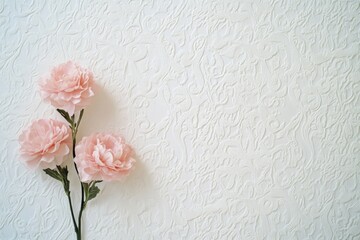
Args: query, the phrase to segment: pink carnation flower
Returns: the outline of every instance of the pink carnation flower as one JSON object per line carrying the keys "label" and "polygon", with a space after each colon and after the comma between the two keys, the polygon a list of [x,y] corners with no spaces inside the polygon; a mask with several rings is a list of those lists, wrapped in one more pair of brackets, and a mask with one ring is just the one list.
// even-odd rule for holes
{"label": "pink carnation flower", "polygon": [[33,122],[27,129],[25,129],[19,137],[20,147],[20,152],[25,162],[28,166],[33,168],[38,166],[44,169],[47,168],[54,168],[62,163],[65,155],[69,154],[71,146],[71,130],[67,125],[59,121],[51,119],[42,119]]}
{"label": "pink carnation flower", "polygon": [[55,107],[64,110],[68,112],[70,116],[74,114],[74,112],[80,110],[88,105],[90,97],[94,95],[92,88],[93,84],[93,74],[89,70],[85,69],[74,63],[70,61],[66,62],[68,63],[61,64],[53,69],[50,75],[42,78],[39,84],[41,94],[44,100],[51,103]]}
{"label": "pink carnation flower", "polygon": [[132,158],[132,150],[121,137],[111,134],[97,133],[83,138],[75,148],[76,156],[74,160],[77,165],[81,181],[84,182],[88,182],[94,180],[101,180],[108,181],[119,180],[128,173],[135,163],[135,159]]}

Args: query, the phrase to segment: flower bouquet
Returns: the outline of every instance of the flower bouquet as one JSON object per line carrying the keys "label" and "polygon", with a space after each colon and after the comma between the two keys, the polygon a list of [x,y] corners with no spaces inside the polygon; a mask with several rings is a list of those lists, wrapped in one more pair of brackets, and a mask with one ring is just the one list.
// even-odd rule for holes
{"label": "flower bouquet", "polygon": [[[119,180],[128,174],[134,165],[135,161],[132,156],[133,152],[130,146],[126,144],[123,138],[116,134],[96,133],[83,138],[77,144],[77,135],[80,124],[84,114],[84,110],[94,93],[93,91],[94,79],[92,72],[70,61],[54,68],[49,75],[41,79],[39,83],[41,95],[44,100],[52,105],[62,117],[64,121],[60,121],[53,119],[45,119],[35,120],[28,128],[23,131],[19,137],[20,147],[20,152],[23,160],[26,165],[32,168],[41,168],[46,174],[62,183],[66,195],[68,200],[74,229],[78,240],[81,240],[82,226],[82,214],[86,207],[88,202],[96,197],[100,191],[97,184],[103,181],[108,181]],[[78,212],[74,211],[70,190],[70,182],[68,178],[68,168],[64,163],[65,157],[70,154],[72,156],[74,168],[81,184],[81,197],[80,208]]]}

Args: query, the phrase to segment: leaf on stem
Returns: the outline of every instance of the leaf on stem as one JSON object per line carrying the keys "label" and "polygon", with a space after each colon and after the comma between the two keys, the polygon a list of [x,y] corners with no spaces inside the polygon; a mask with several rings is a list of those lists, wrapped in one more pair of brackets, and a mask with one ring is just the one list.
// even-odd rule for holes
{"label": "leaf on stem", "polygon": [[62,182],[62,176],[55,170],[48,168],[43,170],[46,174],[55,179]]}
{"label": "leaf on stem", "polygon": [[57,109],[57,110],[62,116],[63,117],[67,120],[66,121],[72,125],[73,123],[73,122],[70,117],[68,113],[65,111],[61,109]]}
{"label": "leaf on stem", "polygon": [[80,112],[80,114],[79,118],[77,122],[77,126],[79,126],[83,116],[84,110],[83,108]]}
{"label": "leaf on stem", "polygon": [[87,201],[89,201],[97,196],[97,195],[100,191],[100,190],[95,184],[93,185],[89,188],[89,192],[88,196]]}
{"label": "leaf on stem", "polygon": [[70,194],[70,183],[67,177],[68,175],[68,171],[67,166],[63,167],[59,166],[57,166],[57,168],[59,172],[60,176],[61,175],[64,188],[65,192],[67,193],[65,194]]}
{"label": "leaf on stem", "polygon": [[85,199],[84,208],[86,207],[88,201],[92,200],[93,199],[97,196],[100,191],[100,190],[96,185],[96,183],[99,183],[103,181],[93,181],[89,183],[82,183],[84,188],[85,195]]}

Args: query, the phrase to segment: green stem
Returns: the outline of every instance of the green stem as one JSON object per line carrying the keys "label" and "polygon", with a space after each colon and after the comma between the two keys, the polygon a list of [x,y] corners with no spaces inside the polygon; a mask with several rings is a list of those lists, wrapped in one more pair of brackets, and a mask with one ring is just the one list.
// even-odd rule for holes
{"label": "green stem", "polygon": [[75,231],[78,235],[78,228],[76,224],[76,221],[74,215],[72,204],[71,198],[70,194],[67,194],[68,199],[71,212],[72,219],[75,230]]}
{"label": "green stem", "polygon": [[[74,214],[71,198],[70,191],[67,189],[66,189],[64,180],[62,180],[62,182],[64,186],[64,187],[68,200],[71,213],[71,215],[74,227],[76,234],[78,231],[78,229],[74,215]],[[57,168],[59,172],[60,175],[61,170],[60,166],[57,166]]]}
{"label": "green stem", "polygon": [[[66,193],[68,197],[71,213],[74,226],[77,237],[77,240],[81,240],[81,219],[83,211],[85,207],[84,194],[84,187],[82,182],[81,181],[76,163],[74,161],[74,166],[77,174],[79,178],[81,186],[81,204],[79,213],[78,218],[78,225],[76,225],[75,217],[74,214],[71,200],[70,191]],[[76,144],[76,137],[80,123],[81,122],[84,111],[84,109],[81,110],[79,118],[77,122],[75,122],[75,115],[69,116],[69,114],[65,111],[60,109],[56,109],[67,121],[70,125],[70,127],[72,131],[72,142],[73,146],[72,148],[72,152],[73,160],[76,156],[75,150]]]}
{"label": "green stem", "polygon": [[[83,183],[81,182],[79,174],[76,163],[74,161],[74,166],[77,174],[79,178],[81,186],[81,204],[79,213],[78,218],[78,227],[76,232],[77,234],[77,240],[81,240],[81,223],[82,213],[84,209],[84,190]],[[76,142],[76,135],[78,131],[78,127],[79,127],[83,114],[84,110],[83,108],[80,113],[79,119],[78,120],[76,124],[75,122],[75,118],[74,114],[71,118],[72,137],[73,145],[73,160],[76,156],[75,150]]]}
{"label": "green stem", "polygon": [[81,184],[81,188],[82,194],[81,205],[79,214],[78,218],[79,230],[80,237],[79,240],[81,239],[81,220],[83,211],[85,207],[84,202],[84,190],[82,182]]}
{"label": "green stem", "polygon": [[[77,240],[81,240],[81,217],[79,213],[78,223],[78,227],[75,231],[77,236]],[[73,130],[73,150],[72,148],[73,154],[73,159],[75,158],[76,154],[75,155],[76,138],[76,131]],[[76,163],[74,161],[74,166],[77,174],[79,177],[79,174]],[[82,212],[83,198],[83,196],[81,202],[80,212]],[[81,188],[82,196],[83,194],[83,186],[80,180]],[[73,217],[74,219],[74,216]],[[74,220],[75,222],[75,219]]]}

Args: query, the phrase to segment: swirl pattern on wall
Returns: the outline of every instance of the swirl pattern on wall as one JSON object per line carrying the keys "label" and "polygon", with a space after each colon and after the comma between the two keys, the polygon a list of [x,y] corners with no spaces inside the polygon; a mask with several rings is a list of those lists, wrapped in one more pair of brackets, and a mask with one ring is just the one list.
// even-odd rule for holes
{"label": "swirl pattern on wall", "polygon": [[[359,1],[301,0],[288,1],[266,0],[245,1],[213,0],[55,1],[16,1],[0,1],[0,122],[0,190],[0,239],[75,239],[66,200],[62,187],[39,170],[31,171],[20,163],[17,138],[21,130],[36,118],[59,117],[52,108],[41,101],[36,82],[51,67],[70,59],[93,70],[97,84],[92,104],[85,112],[80,138],[98,130],[122,134],[134,148],[138,163],[134,172],[125,182],[101,184],[102,192],[86,209],[84,224],[85,239],[336,239],[360,239],[360,5]],[[70,188],[75,199],[79,199],[79,184]]]}

